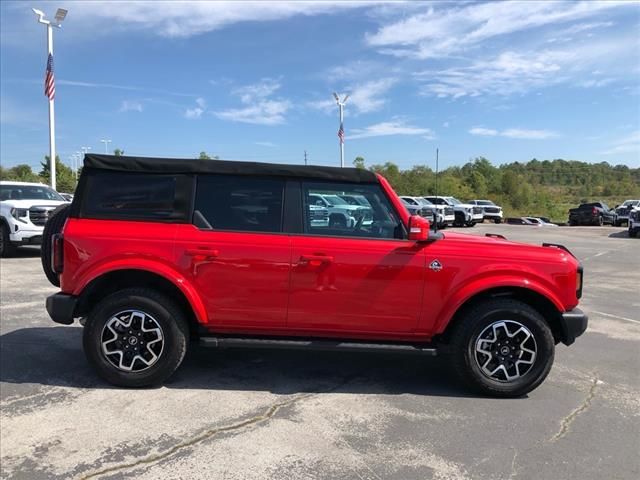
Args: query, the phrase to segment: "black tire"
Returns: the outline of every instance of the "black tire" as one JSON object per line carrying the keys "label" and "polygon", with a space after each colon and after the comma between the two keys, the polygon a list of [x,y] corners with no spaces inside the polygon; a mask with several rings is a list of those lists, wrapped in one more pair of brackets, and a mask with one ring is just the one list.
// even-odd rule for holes
{"label": "black tire", "polygon": [[495,219],[494,220],[494,224],[500,224],[502,223],[502,219],[498,218],[497,218]]}
{"label": "black tire", "polygon": [[51,265],[52,249],[52,237],[61,232],[69,215],[69,204],[63,204],[54,209],[46,223],[43,231],[41,249],[41,261],[43,270],[47,278],[52,285],[59,287],[60,283],[59,276],[53,270]]}
{"label": "black tire", "polygon": [[602,215],[600,215],[597,220],[597,226],[603,226],[604,224],[604,219]]}
{"label": "black tire", "polygon": [[6,224],[4,220],[0,220],[0,257],[11,257],[15,255],[17,247],[11,243],[10,238],[10,234],[8,225]]}
{"label": "black tire", "polygon": [[[83,334],[83,346],[86,357],[101,378],[116,386],[135,388],[161,384],[175,372],[182,362],[188,348],[189,331],[184,312],[170,299],[152,289],[131,289],[119,290],[105,298],[96,305],[87,318]],[[161,351],[157,351],[157,360],[145,369],[138,371],[125,371],[112,364],[113,359],[122,358],[111,356],[112,361],[103,350],[102,344],[104,335],[110,335],[110,331],[105,330],[107,323],[119,313],[128,310],[135,310],[143,313],[158,325],[162,333]],[[132,366],[142,366],[139,361],[133,359]],[[123,344],[128,348],[131,344],[125,340]],[[144,342],[138,346],[142,352]],[[113,349],[123,348],[117,346]],[[132,356],[137,354],[131,352]]]}
{"label": "black tire", "polygon": [[[499,397],[518,397],[529,393],[542,383],[550,371],[554,359],[555,343],[552,332],[540,313],[528,305],[519,301],[504,298],[488,300],[474,305],[463,312],[452,333],[451,341],[452,351],[452,365],[459,378],[476,390],[487,395]],[[477,358],[476,342],[486,328],[502,319],[514,324],[516,330],[518,323],[528,330],[535,342],[536,354],[531,365],[524,367],[522,375],[510,381],[502,374],[503,378],[494,378],[484,373]],[[507,358],[507,365],[511,361],[511,368],[520,367]],[[511,342],[510,349],[517,345],[517,342]],[[523,354],[522,359],[531,359]],[[514,358],[518,358],[518,354],[514,352]],[[498,355],[494,358],[498,362]],[[501,347],[499,342],[496,348]],[[499,371],[496,376],[502,375]]]}

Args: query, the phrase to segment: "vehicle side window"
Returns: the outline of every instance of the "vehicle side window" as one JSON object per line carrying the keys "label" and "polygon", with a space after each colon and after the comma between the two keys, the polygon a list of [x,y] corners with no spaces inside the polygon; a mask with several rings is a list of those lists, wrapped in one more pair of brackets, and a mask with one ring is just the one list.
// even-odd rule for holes
{"label": "vehicle side window", "polygon": [[198,176],[196,189],[195,210],[195,215],[202,215],[212,230],[244,231],[257,232],[282,232],[283,204],[285,181],[280,179],[225,175],[204,174]]}
{"label": "vehicle side window", "polygon": [[155,174],[120,172],[101,172],[88,173],[81,208],[81,216],[87,218],[100,218],[130,220],[157,221],[186,221],[188,216],[193,180],[191,176],[175,174]]}
{"label": "vehicle side window", "polygon": [[[322,182],[315,183],[309,182],[302,182],[304,220],[304,233],[315,235],[391,239],[404,239],[404,230],[399,218],[380,186],[376,184],[367,185],[342,183]],[[351,204],[345,200],[344,196],[367,200],[355,205]]]}

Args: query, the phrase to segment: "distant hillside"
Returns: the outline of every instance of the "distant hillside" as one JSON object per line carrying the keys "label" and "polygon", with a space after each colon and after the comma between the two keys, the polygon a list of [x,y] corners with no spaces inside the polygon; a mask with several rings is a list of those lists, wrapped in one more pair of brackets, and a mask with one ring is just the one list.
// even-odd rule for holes
{"label": "distant hillside", "polygon": [[[495,167],[487,158],[479,157],[461,167],[451,167],[440,172],[437,191],[441,195],[451,195],[463,200],[488,198],[503,206],[506,216],[532,215],[546,216],[558,221],[566,221],[568,209],[583,201],[602,200],[612,207],[629,198],[640,198],[640,168],[632,168],[622,165],[613,166],[605,162],[596,164],[558,159],[541,161],[534,159],[525,163],[516,162]],[[384,175],[399,193],[410,195],[435,194],[435,174],[429,167],[417,166],[409,170],[401,170],[394,164],[390,162],[381,165],[374,165],[369,168]],[[362,167],[365,162],[361,159],[356,164]]]}

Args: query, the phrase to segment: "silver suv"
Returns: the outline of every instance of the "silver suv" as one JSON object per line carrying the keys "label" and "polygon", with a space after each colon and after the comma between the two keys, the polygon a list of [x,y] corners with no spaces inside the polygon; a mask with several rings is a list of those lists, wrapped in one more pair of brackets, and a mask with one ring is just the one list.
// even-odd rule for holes
{"label": "silver suv", "polygon": [[488,200],[470,200],[469,204],[483,208],[483,219],[487,220],[491,220],[497,224],[502,223],[503,218],[503,214],[502,207],[496,205],[492,201]]}

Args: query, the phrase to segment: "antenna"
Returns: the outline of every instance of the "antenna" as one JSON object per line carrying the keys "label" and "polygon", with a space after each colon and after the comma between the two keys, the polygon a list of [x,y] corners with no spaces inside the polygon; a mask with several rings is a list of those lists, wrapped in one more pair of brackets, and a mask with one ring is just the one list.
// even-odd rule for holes
{"label": "antenna", "polygon": [[[439,150],[440,149],[436,148],[436,160],[435,181],[435,194],[437,200],[438,198],[438,187],[439,165]],[[436,212],[435,225],[434,232],[437,232],[438,228],[437,215],[437,206],[436,208]],[[443,216],[445,211],[443,207]]]}
{"label": "antenna", "polygon": [[308,165],[307,160],[307,152],[305,149],[304,154],[304,161],[306,167]]}

